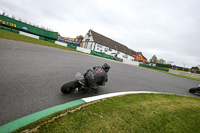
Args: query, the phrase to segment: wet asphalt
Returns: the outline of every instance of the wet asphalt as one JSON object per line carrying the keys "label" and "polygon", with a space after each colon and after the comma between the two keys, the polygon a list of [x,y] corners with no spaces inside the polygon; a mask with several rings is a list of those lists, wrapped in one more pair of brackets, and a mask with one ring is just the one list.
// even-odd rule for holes
{"label": "wet asphalt", "polygon": [[[80,53],[44,46],[22,42],[3,39],[0,39],[0,126],[22,117],[42,110],[54,106],[66,103],[67,102],[83,98],[93,96],[115,92],[130,91],[150,91],[171,93],[189,96],[195,96],[188,92],[188,88],[194,87],[200,84],[200,82],[171,75],[147,69],[125,64],[107,59],[102,58]],[[93,93],[89,92],[70,94],[65,95],[61,93],[60,89],[62,85],[69,81],[74,80],[74,76],[76,72],[84,73],[88,69],[105,63],[105,62],[110,64],[111,68],[108,74],[108,81],[105,86],[101,87],[99,93]]]}

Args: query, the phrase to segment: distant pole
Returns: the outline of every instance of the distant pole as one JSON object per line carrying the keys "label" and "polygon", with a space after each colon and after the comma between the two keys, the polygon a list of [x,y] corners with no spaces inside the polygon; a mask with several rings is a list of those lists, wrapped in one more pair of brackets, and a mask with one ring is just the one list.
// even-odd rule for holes
{"label": "distant pole", "polygon": [[183,69],[183,71],[185,67],[185,63],[182,64],[184,65]]}

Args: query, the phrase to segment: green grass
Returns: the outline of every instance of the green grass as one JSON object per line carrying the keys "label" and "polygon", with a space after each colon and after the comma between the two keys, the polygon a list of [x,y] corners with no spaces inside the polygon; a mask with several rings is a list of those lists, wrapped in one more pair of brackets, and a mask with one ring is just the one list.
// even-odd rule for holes
{"label": "green grass", "polygon": [[77,51],[73,49],[67,47],[61,46],[51,42],[46,41],[33,38],[25,36],[15,33],[7,31],[0,29],[0,38],[6,39],[19,41],[26,42],[30,43],[37,44],[45,46],[53,47],[67,50],[79,52],[80,51]]}
{"label": "green grass", "polygon": [[[200,81],[200,79],[187,76],[183,75],[176,74],[172,73],[159,70],[149,68],[145,67],[142,68],[144,68],[153,70],[157,71],[168,74],[181,77],[193,80]],[[141,67],[142,67],[142,66],[141,65]]]}
{"label": "green grass", "polygon": [[[153,132],[162,132],[167,133],[171,132],[178,133],[176,132],[184,133],[193,132],[197,133],[200,132],[199,128],[200,122],[200,99],[198,98],[182,96],[177,95],[161,94],[132,94],[110,98],[91,105],[85,107],[72,113],[68,113],[68,114],[60,118],[56,119],[51,122],[47,122],[49,120],[61,114],[68,112],[77,108],[83,105],[59,112],[35,122],[16,131],[16,133],[29,129],[33,129],[42,124],[37,130],[39,132],[63,132],[103,132],[144,132],[148,133]],[[47,123],[42,125],[46,121]]]}

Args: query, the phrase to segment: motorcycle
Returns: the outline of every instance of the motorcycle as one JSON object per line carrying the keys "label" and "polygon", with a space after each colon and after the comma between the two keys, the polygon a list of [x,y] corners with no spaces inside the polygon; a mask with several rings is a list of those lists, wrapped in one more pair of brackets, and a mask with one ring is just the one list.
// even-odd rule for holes
{"label": "motorcycle", "polygon": [[75,78],[76,80],[69,82],[65,84],[61,87],[61,92],[65,94],[70,93],[82,92],[86,91],[90,91],[90,92],[92,91],[96,93],[98,92],[98,90],[99,86],[96,86],[95,89],[88,86],[86,83],[84,76],[79,72],[78,71],[75,75]]}
{"label": "motorcycle", "polygon": [[190,87],[189,92],[197,95],[200,95],[200,87],[196,87],[195,88],[191,88]]}

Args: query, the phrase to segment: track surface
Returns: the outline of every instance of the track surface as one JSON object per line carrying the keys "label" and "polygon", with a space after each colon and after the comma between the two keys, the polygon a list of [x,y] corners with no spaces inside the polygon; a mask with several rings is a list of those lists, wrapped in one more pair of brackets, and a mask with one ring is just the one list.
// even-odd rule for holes
{"label": "track surface", "polygon": [[[191,96],[195,96],[189,93],[188,94],[188,89],[192,87],[197,86],[200,82],[178,77],[155,71],[133,66],[114,61],[93,56],[80,53],[63,50],[34,44],[2,39],[0,39],[0,126],[14,120],[47,108],[82,98],[114,92],[131,91],[147,91],[164,92]],[[67,82],[74,80],[74,76],[76,72],[84,73],[88,69],[102,64],[106,62],[111,65],[108,82],[105,86],[100,88],[100,92],[97,94],[88,92],[64,95],[60,91],[61,86]]]}

